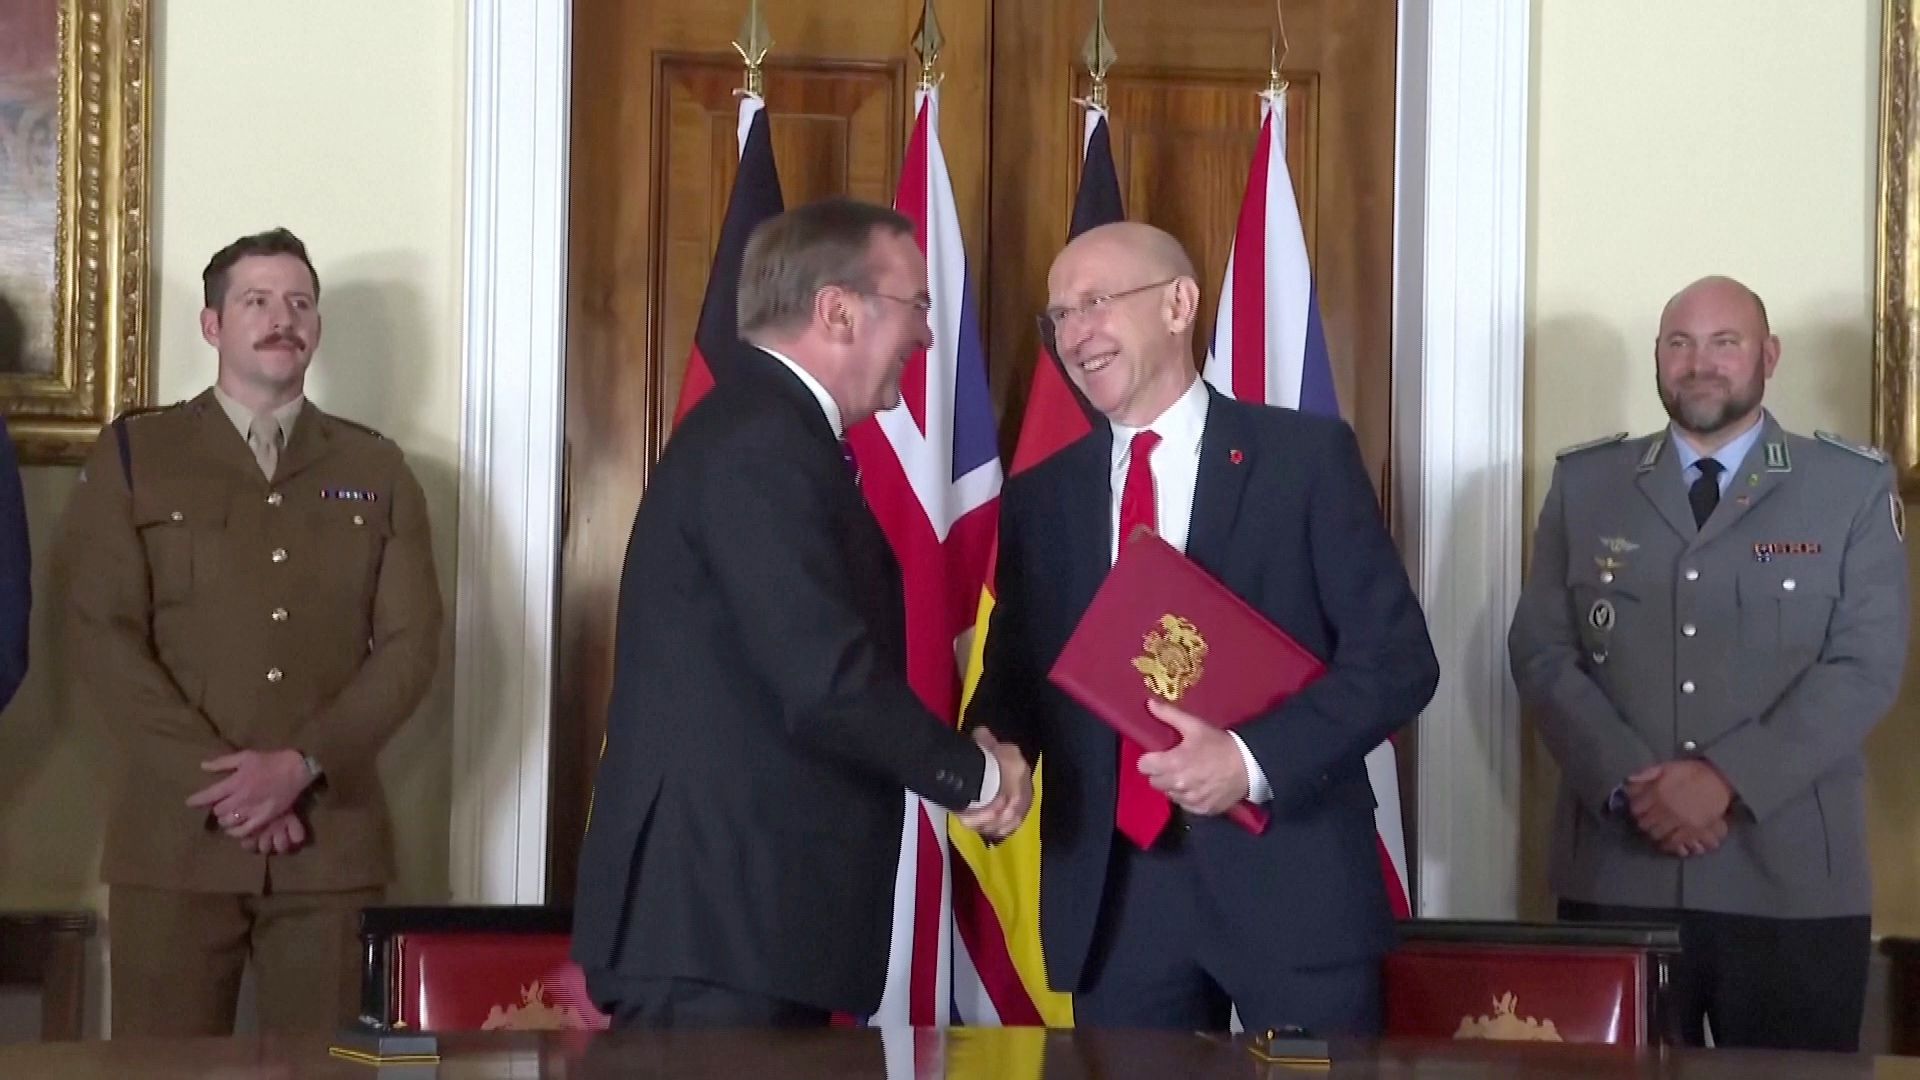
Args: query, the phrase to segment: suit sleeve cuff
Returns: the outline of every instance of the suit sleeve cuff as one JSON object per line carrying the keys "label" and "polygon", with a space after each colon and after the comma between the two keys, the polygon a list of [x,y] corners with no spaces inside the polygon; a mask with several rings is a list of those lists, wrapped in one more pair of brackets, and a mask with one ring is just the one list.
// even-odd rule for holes
{"label": "suit sleeve cuff", "polygon": [[1258,805],[1271,801],[1273,797],[1272,787],[1264,771],[1240,735],[1235,732],[1228,732],[1238,749],[1245,767],[1248,780],[1248,801]]}
{"label": "suit sleeve cuff", "polygon": [[968,809],[977,809],[991,803],[998,796],[1000,785],[1000,771],[997,760],[992,753],[983,748],[981,751],[985,759],[985,764],[979,797],[969,805]]}

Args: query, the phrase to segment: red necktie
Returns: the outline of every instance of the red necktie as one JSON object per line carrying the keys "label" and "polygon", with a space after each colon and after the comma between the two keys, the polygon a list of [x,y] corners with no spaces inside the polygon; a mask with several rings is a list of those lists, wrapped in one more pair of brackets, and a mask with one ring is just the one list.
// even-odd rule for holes
{"label": "red necktie", "polygon": [[[1143,849],[1150,848],[1171,818],[1172,807],[1167,797],[1154,788],[1137,767],[1143,749],[1131,740],[1121,736],[1120,745],[1116,823],[1119,830]],[[1118,535],[1122,545],[1138,526],[1158,531],[1153,480],[1149,465],[1150,456],[1161,437],[1148,429],[1134,435],[1130,446],[1128,467],[1120,501]]]}

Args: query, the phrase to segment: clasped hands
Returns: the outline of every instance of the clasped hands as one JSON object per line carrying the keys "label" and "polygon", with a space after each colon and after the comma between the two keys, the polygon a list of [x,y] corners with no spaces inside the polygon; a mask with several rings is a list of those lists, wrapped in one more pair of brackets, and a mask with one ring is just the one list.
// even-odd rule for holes
{"label": "clasped hands", "polygon": [[1635,824],[1662,853],[1678,857],[1699,856],[1715,850],[1728,834],[1728,815],[1734,791],[1714,765],[1699,759],[1685,759],[1656,764],[1631,775],[1625,785],[1628,807]]}
{"label": "clasped hands", "polygon": [[[1238,744],[1232,736],[1168,702],[1154,698],[1147,703],[1148,711],[1179,733],[1182,741],[1168,750],[1142,754],[1137,767],[1153,787],[1189,813],[1201,816],[1221,815],[1249,795],[1249,775]],[[991,840],[1001,840],[1012,834],[1024,820],[1032,802],[1032,776],[1029,766],[1016,747],[998,741],[986,727],[973,729],[976,742],[994,756],[1000,767],[1000,788],[993,803],[957,814],[962,824]]]}
{"label": "clasped hands", "polygon": [[186,801],[188,807],[206,809],[221,829],[246,850],[263,855],[292,853],[306,842],[307,830],[292,806],[312,781],[302,755],[295,749],[272,751],[242,750],[201,762],[202,771],[227,774],[191,795]]}

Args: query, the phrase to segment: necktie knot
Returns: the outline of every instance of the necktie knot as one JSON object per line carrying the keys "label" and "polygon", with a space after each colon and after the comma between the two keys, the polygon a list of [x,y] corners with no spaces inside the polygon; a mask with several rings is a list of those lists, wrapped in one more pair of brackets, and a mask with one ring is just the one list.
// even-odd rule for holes
{"label": "necktie knot", "polygon": [[1144,429],[1132,436],[1129,449],[1130,459],[1143,459],[1149,456],[1161,440],[1161,435],[1149,429]]}

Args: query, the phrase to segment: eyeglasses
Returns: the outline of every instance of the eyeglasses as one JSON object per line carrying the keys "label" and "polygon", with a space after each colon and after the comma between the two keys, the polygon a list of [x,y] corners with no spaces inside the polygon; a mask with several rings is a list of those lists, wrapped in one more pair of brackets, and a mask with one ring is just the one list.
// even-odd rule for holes
{"label": "eyeglasses", "polygon": [[1036,318],[1041,340],[1046,348],[1057,355],[1057,335],[1069,319],[1076,316],[1090,318],[1104,313],[1117,301],[1172,284],[1181,279],[1177,276],[1136,287],[1094,296],[1077,305],[1061,305],[1047,308]]}
{"label": "eyeglasses", "polygon": [[930,313],[932,306],[932,300],[925,295],[901,296],[877,292],[870,292],[860,291],[858,295],[889,300],[907,307],[923,317]]}

